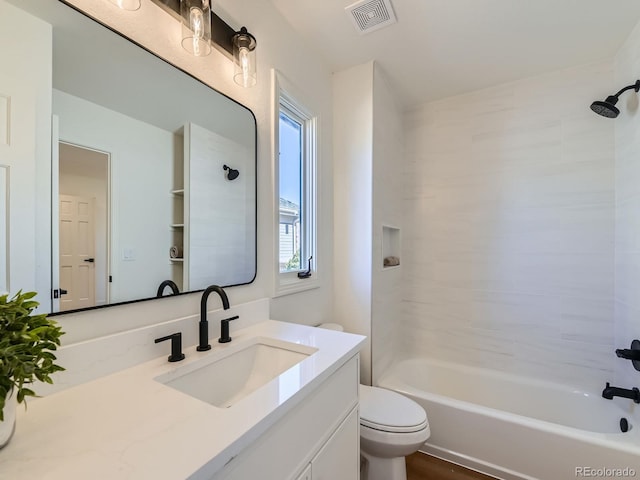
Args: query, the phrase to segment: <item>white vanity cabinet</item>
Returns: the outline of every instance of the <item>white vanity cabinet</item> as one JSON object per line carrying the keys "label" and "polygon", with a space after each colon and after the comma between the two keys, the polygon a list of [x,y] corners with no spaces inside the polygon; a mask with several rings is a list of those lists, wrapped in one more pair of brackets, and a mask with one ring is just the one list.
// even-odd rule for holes
{"label": "white vanity cabinet", "polygon": [[[167,361],[166,354],[123,370],[60,391],[30,403],[28,412],[18,409],[18,432],[0,455],[0,479],[25,480],[40,478],[58,480],[90,478],[94,480],[180,480],[358,480],[359,472],[359,365],[358,352],[366,337],[283,322],[265,320],[234,331],[232,344],[216,346],[211,352],[197,352],[195,345],[185,348],[186,359],[178,366]],[[259,343],[288,349],[314,352],[238,400],[228,408],[220,408],[165,383],[166,377],[186,378],[189,373],[228,360]],[[259,375],[270,375],[268,370],[253,369],[252,382],[260,381]],[[226,369],[237,368],[238,379],[242,370],[238,364],[223,363]],[[152,339],[171,330],[145,334]],[[78,358],[89,358],[83,344]],[[280,357],[270,357],[268,363],[275,367]],[[111,355],[113,350],[100,345],[99,350]],[[138,337],[131,337],[126,346],[133,345]],[[190,328],[195,319],[187,318]],[[218,374],[213,381],[222,382]]]}
{"label": "white vanity cabinet", "polygon": [[[350,359],[312,391],[284,417],[279,420],[253,443],[231,460],[212,480],[357,480],[359,476],[359,443],[358,388],[359,380],[358,355]],[[196,473],[192,478],[200,478]]]}
{"label": "white vanity cabinet", "polygon": [[357,479],[359,475],[359,415],[357,409],[353,409],[338,429],[324,445],[310,463],[310,476],[307,472],[308,478],[303,475],[301,479],[316,480],[350,480]]}

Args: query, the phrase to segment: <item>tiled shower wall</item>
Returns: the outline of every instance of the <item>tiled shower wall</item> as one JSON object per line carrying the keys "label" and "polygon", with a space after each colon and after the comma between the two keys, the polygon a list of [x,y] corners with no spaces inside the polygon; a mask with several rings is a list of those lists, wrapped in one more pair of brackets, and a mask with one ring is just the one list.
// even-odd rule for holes
{"label": "tiled shower wall", "polygon": [[[637,96],[631,92],[622,95],[618,105],[622,113],[615,121],[616,171],[616,235],[615,242],[616,254],[615,263],[616,281],[615,304],[615,328],[616,348],[629,348],[631,341],[640,337],[640,109]],[[615,58],[615,85],[614,92],[640,78],[640,26],[637,26]],[[632,368],[631,362],[615,358],[615,379],[617,385],[626,388],[640,386],[640,373]]]}
{"label": "tiled shower wall", "polygon": [[613,92],[613,60],[559,71],[422,105],[405,115],[406,153],[404,176],[403,288],[401,350],[405,356],[425,356],[598,389],[613,377],[614,351],[614,123],[590,112],[589,103]]}
{"label": "tiled shower wall", "polygon": [[403,156],[403,135],[401,111],[394,100],[393,91],[384,73],[378,65],[374,65],[373,78],[373,136],[372,163],[373,167],[372,216],[373,238],[372,245],[371,306],[372,380],[374,384],[392,362],[395,354],[398,350],[399,327],[400,321],[397,313],[400,308],[402,297],[402,270],[405,259],[400,257],[401,267],[383,268],[383,225],[398,228],[398,235],[402,235],[402,223],[403,201],[399,194],[402,190],[402,177],[401,160]]}

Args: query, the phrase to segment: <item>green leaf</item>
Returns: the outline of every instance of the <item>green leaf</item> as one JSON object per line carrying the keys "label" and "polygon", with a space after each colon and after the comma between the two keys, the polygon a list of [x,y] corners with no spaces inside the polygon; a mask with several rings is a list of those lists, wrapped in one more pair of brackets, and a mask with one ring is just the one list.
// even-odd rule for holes
{"label": "green leaf", "polygon": [[46,383],[52,383],[51,375],[65,369],[53,362],[57,359],[54,352],[61,343],[60,339],[64,332],[54,320],[48,318],[46,314],[32,314],[39,304],[35,299],[37,292],[24,292],[20,291],[10,298],[8,294],[0,295],[0,417],[10,391],[16,388],[16,397],[19,403],[24,402],[27,396],[36,396],[35,392],[30,388],[23,387],[38,381]]}

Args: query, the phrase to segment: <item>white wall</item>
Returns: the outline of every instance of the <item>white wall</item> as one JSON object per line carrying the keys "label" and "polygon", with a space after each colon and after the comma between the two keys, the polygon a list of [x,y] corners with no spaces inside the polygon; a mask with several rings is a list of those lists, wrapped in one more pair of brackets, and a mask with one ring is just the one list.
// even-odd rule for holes
{"label": "white wall", "polygon": [[614,219],[614,146],[613,123],[591,113],[589,103],[614,91],[612,61],[563,70],[419,106],[405,115],[406,147],[403,250],[405,283],[403,308],[402,353],[425,356],[599,389],[613,372]]}
{"label": "white wall", "polygon": [[[174,137],[171,133],[63,92],[54,89],[54,113],[59,116],[60,140],[109,153],[111,161],[111,265],[109,273],[113,278],[110,288],[110,303],[155,296],[158,285],[163,281],[172,277],[169,255],[172,239],[170,224],[172,220],[172,198],[169,192],[174,188],[173,167]],[[124,249],[131,249],[134,253],[134,260],[124,260]]]}
{"label": "white wall", "polygon": [[398,351],[399,330],[401,322],[400,316],[402,295],[402,274],[406,258],[399,251],[401,263],[400,267],[383,268],[383,226],[399,228],[401,237],[403,222],[403,201],[402,188],[403,184],[404,134],[402,122],[402,114],[384,73],[376,63],[373,73],[373,197],[372,273],[372,304],[371,327],[372,359],[372,378],[374,385],[379,377],[392,362]]}
{"label": "white wall", "polygon": [[[638,156],[640,150],[640,137],[638,133],[640,126],[640,115],[638,97],[633,91],[622,95],[618,104],[622,114],[615,120],[616,174],[616,202],[615,271],[616,276],[615,309],[615,348],[629,348],[632,340],[640,338],[640,163]],[[608,95],[636,81],[640,76],[640,24],[638,24],[615,58],[615,86]],[[634,370],[630,361],[615,358],[615,385],[625,388],[640,386],[640,372]]]}
{"label": "white wall", "polygon": [[361,351],[360,375],[362,383],[371,384],[371,348],[372,278],[373,154],[373,77],[374,63],[370,62],[335,74],[333,79],[334,91],[333,103],[334,113],[334,147],[333,151],[335,167],[334,190],[334,211],[335,233],[334,248],[335,288],[335,322],[340,323],[348,332],[366,335],[369,339]]}
{"label": "white wall", "polygon": [[402,116],[383,72],[373,61],[334,74],[334,134],[335,236],[334,245],[336,322],[342,324],[347,331],[367,335],[370,341],[361,351],[361,382],[373,384],[396,355],[401,299],[401,267],[383,269],[383,226],[401,227],[403,202],[401,196],[403,144]]}

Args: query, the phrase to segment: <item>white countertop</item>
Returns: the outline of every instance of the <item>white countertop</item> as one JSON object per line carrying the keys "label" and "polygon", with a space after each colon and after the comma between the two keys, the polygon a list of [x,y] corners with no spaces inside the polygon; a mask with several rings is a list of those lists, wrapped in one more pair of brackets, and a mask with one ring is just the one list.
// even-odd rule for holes
{"label": "white countertop", "polygon": [[[347,360],[357,353],[365,337],[270,320],[232,333],[233,342],[223,345],[212,341],[213,350],[197,353],[194,346],[182,349],[187,357],[183,362],[167,363],[167,355],[139,365],[29,403],[28,410],[18,406],[17,430],[10,444],[0,451],[0,479],[69,479],[156,479],[209,478],[289,411]],[[277,377],[228,409],[217,408],[162,384],[153,379],[209,355],[222,356],[226,350],[260,336],[272,338],[317,348],[317,352],[302,361],[295,385],[288,385],[289,394],[282,391]],[[166,343],[168,355],[170,345]]]}

